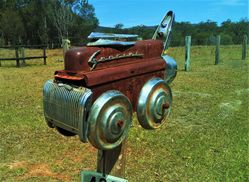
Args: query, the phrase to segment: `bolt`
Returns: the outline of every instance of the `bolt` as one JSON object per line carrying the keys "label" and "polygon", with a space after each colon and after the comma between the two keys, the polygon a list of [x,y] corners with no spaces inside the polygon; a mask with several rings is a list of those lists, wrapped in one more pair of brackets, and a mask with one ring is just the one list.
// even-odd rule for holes
{"label": "bolt", "polygon": [[124,121],[120,120],[117,122],[117,126],[120,128],[124,125]]}
{"label": "bolt", "polygon": [[162,107],[164,109],[169,109],[170,105],[169,102],[167,102],[163,104]]}

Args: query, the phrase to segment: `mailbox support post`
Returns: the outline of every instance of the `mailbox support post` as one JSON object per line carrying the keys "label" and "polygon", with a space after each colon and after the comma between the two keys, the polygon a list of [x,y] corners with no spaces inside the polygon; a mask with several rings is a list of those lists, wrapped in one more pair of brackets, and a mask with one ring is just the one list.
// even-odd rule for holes
{"label": "mailbox support post", "polygon": [[243,36],[242,49],[242,60],[246,60],[247,54],[247,45],[248,39],[247,35],[245,35]]}
{"label": "mailbox support post", "polygon": [[215,60],[215,65],[218,65],[220,62],[220,44],[221,38],[219,34],[216,39],[216,45]]}
{"label": "mailbox support post", "polygon": [[97,172],[104,174],[102,175],[107,175],[111,174],[118,177],[124,177],[125,172],[126,156],[126,139],[121,145],[111,150],[105,150],[107,151],[99,150],[98,149],[97,164]]}
{"label": "mailbox support post", "polygon": [[191,36],[186,36],[185,39],[185,70],[187,73],[190,69],[190,56],[191,42]]}

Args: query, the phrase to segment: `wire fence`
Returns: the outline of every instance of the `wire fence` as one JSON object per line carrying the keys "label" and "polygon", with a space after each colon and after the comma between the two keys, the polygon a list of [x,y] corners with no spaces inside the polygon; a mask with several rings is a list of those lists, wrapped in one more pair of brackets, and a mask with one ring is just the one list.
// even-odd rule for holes
{"label": "wire fence", "polygon": [[[18,60],[23,60],[28,59],[26,60],[33,59],[44,59],[44,64],[46,64],[46,60],[47,56],[46,53],[46,49],[54,49],[61,48],[65,47],[65,45],[61,44],[57,44],[49,43],[51,44],[31,45],[24,45],[4,46],[0,46],[0,65],[1,67],[1,62],[5,61],[9,61],[11,60],[16,61],[16,66],[20,65]],[[224,46],[221,45],[221,40],[217,41],[217,36],[215,42],[213,39],[213,44],[209,45],[194,45],[195,49],[208,47],[210,51],[207,56],[214,56],[215,60],[215,64],[219,64],[219,61],[222,60],[227,59],[232,56],[232,49],[234,49],[234,45],[226,45],[226,50],[224,50]],[[241,53],[239,50],[237,56],[241,55],[242,59],[245,60],[247,56],[247,49],[248,39],[246,35],[243,38],[242,47]],[[65,54],[65,52],[68,47],[82,47],[87,45],[84,43],[76,43],[72,42],[71,45],[69,40],[70,45],[66,45],[67,48],[63,50]],[[191,44],[187,46],[190,48],[189,53],[189,55],[186,54],[187,51],[183,51],[183,56],[185,53],[185,58],[189,58],[185,64],[187,65],[191,57],[190,56],[192,49],[191,51]],[[61,51],[62,52],[57,52],[58,56],[63,56],[63,52]],[[186,36],[191,38],[191,42],[194,42],[193,41],[192,37],[188,36]],[[174,44],[174,40],[172,40],[170,44]],[[186,43],[184,39],[184,44],[186,47]],[[43,51],[43,53],[40,52],[41,48]],[[226,51],[226,54],[223,54],[224,51]],[[170,47],[174,48],[176,47],[172,46]],[[231,49],[231,51],[227,50]],[[180,47],[184,48],[183,46]],[[55,56],[55,54],[52,55]],[[219,45],[216,44],[218,43]]]}

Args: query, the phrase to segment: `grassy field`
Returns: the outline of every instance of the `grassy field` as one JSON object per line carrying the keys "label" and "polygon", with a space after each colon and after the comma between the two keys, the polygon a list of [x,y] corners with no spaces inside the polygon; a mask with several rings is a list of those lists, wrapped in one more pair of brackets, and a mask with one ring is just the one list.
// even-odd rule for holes
{"label": "grassy field", "polygon": [[[192,47],[191,72],[184,72],[184,48],[171,48],[169,52],[177,60],[179,68],[177,77],[171,85],[173,92],[173,112],[167,124],[159,130],[153,131],[146,131],[140,127],[134,118],[134,125],[130,131],[128,141],[126,173],[125,178],[132,182],[157,181],[249,181],[249,120],[248,116],[249,108],[249,73],[248,58],[245,62],[241,60],[241,46],[226,46],[221,48],[221,65],[214,66],[214,47]],[[88,144],[81,144],[78,137],[66,138],[60,135],[54,130],[48,128],[44,122],[42,104],[42,89],[44,82],[52,77],[55,70],[64,69],[60,50],[48,50],[48,65],[44,66],[42,60],[28,61],[26,66],[19,68],[15,68],[15,62],[3,62],[0,71],[0,181],[80,181],[80,170],[95,170],[96,164],[96,150]],[[11,55],[4,50],[0,50],[0,54]],[[35,49],[28,54],[38,54]]]}

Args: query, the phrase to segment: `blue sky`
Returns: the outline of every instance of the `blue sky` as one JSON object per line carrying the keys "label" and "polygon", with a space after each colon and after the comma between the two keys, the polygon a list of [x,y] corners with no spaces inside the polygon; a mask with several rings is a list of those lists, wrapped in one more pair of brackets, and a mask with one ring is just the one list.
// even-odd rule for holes
{"label": "blue sky", "polygon": [[249,7],[248,0],[124,0],[120,1],[116,0],[89,0],[89,3],[95,7],[95,12],[100,22],[100,26],[107,26],[112,27],[117,24],[120,23],[124,24],[125,27],[129,27],[137,25],[154,25],[158,24],[164,15],[168,10],[173,10],[176,15],[176,21],[187,21],[193,23],[198,23],[202,21],[211,20],[220,23],[230,18],[233,21],[238,21],[242,18],[248,18],[249,14],[248,11]]}

